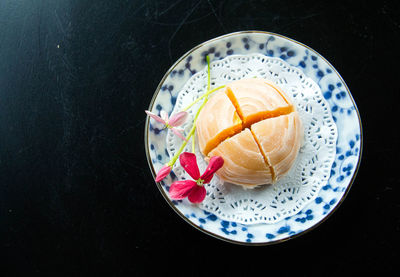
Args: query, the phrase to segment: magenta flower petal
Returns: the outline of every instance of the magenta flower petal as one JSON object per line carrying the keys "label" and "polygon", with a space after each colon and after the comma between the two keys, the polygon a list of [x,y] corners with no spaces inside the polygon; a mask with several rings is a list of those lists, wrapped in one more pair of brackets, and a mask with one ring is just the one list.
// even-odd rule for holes
{"label": "magenta flower petal", "polygon": [[204,186],[200,186],[196,185],[190,192],[188,196],[189,201],[193,203],[199,203],[203,201],[206,195],[206,190]]}
{"label": "magenta flower petal", "polygon": [[186,140],[186,139],[182,133],[176,128],[172,127],[174,128],[171,128],[172,132],[176,135],[183,140],[187,141]]}
{"label": "magenta flower petal", "polygon": [[223,158],[219,156],[212,156],[210,160],[208,165],[204,173],[201,175],[200,179],[204,180],[204,184],[206,184],[210,182],[213,177],[214,173],[218,170],[223,166],[224,162]]}
{"label": "magenta flower petal", "polygon": [[185,170],[194,180],[198,180],[200,177],[200,172],[197,163],[196,155],[193,153],[187,152],[183,152],[179,157],[180,163],[181,165]]}
{"label": "magenta flower petal", "polygon": [[169,125],[175,127],[182,125],[186,120],[188,116],[188,113],[184,111],[182,111],[177,113],[172,116],[171,117],[168,122]]}
{"label": "magenta flower petal", "polygon": [[198,187],[196,183],[192,180],[185,180],[181,181],[176,181],[172,183],[169,189],[169,195],[171,199],[176,200],[180,200],[186,198],[191,192],[195,187]]}
{"label": "magenta flower petal", "polygon": [[158,122],[163,123],[161,124],[166,124],[166,123],[162,118],[147,110],[145,110],[146,114],[150,116],[152,118]]}
{"label": "magenta flower petal", "polygon": [[172,169],[170,166],[166,165],[164,165],[157,174],[155,181],[158,182],[159,182],[165,178],[171,171]]}

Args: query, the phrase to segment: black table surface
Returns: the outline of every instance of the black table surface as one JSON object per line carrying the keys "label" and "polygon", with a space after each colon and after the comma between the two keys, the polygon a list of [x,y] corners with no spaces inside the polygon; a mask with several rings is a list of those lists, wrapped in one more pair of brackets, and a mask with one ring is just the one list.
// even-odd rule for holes
{"label": "black table surface", "polygon": [[[198,0],[194,1],[64,0],[0,0],[0,276],[89,276],[105,273],[109,276],[141,275],[161,270],[162,274],[197,275],[216,273],[224,275],[249,272],[270,274],[275,268],[280,275],[295,274],[299,276],[323,275],[328,276],[347,273],[393,273],[399,257],[400,213],[399,188],[399,143],[398,120],[400,16],[399,4],[395,1],[307,1]],[[200,43],[221,35],[242,30],[258,30],[274,32],[295,39],[318,51],[336,68],[346,82],[357,104],[363,124],[364,148],[360,169],[347,198],[334,214],[314,230],[292,240],[269,246],[245,246],[228,243],[202,233],[185,222],[167,204],[155,184],[147,163],[144,147],[145,114],[156,87],[167,70],[184,53]]]}

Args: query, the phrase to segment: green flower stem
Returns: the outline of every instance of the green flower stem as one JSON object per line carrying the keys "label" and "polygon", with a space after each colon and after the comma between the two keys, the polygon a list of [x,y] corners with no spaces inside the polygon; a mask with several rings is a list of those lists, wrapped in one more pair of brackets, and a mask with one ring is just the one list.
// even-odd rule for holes
{"label": "green flower stem", "polygon": [[223,86],[220,86],[211,90],[209,90],[201,96],[198,98],[193,102],[185,108],[184,107],[183,111],[186,111],[191,108],[191,107],[202,99],[206,97],[212,93],[220,89],[225,87],[225,85],[221,85]]}
{"label": "green flower stem", "polygon": [[184,141],[179,149],[172,159],[166,164],[171,167],[175,164],[175,163],[179,157],[179,156],[187,144],[188,140],[191,138],[194,133],[195,129],[195,124],[194,124],[187,137],[186,136],[186,140]]}
{"label": "green flower stem", "polygon": [[183,111],[186,111],[199,101],[204,98],[209,96],[212,93],[220,89],[225,87],[225,85],[220,86],[211,90],[211,83],[210,64],[210,59],[208,55],[206,56],[207,64],[208,75],[207,78],[207,90],[203,95],[198,98],[193,102],[185,108],[184,107]]}
{"label": "green flower stem", "polygon": [[200,112],[207,102],[208,100],[208,96],[212,93],[220,89],[225,87],[225,85],[221,86],[220,86],[212,90],[210,90],[211,82],[210,65],[210,61],[209,56],[206,57],[207,61],[208,76],[207,85],[207,91],[203,95],[198,98],[183,110],[184,111],[188,110],[191,107],[199,101],[204,98],[205,98],[202,104],[199,108],[197,112],[193,121],[193,125],[189,133],[179,149],[172,159],[166,164],[171,167],[175,164],[181,153],[186,146],[190,138],[193,137],[192,140],[192,152],[195,153],[195,138],[194,134],[196,129],[196,124],[198,116],[199,116]]}
{"label": "green flower stem", "polygon": [[192,153],[195,153],[195,136],[193,136],[192,139]]}
{"label": "green flower stem", "polygon": [[175,163],[179,157],[179,156],[187,144],[190,138],[194,135],[196,127],[196,123],[200,112],[207,102],[208,100],[208,98],[207,97],[199,108],[195,116],[193,123],[193,125],[188,135],[187,135],[186,139],[181,146],[174,156],[167,164],[168,165],[172,167]]}

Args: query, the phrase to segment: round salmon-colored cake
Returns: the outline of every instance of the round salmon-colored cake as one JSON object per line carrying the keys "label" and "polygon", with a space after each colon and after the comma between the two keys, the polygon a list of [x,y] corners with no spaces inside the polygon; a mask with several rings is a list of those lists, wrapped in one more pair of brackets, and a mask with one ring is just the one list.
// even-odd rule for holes
{"label": "round salmon-colored cake", "polygon": [[197,136],[200,150],[207,159],[217,155],[224,159],[224,166],[216,174],[225,181],[231,183],[249,187],[274,183],[282,177],[289,171],[297,157],[303,136],[303,127],[297,111],[285,93],[272,82],[257,78],[234,81],[215,93],[208,101],[200,113],[196,125]]}

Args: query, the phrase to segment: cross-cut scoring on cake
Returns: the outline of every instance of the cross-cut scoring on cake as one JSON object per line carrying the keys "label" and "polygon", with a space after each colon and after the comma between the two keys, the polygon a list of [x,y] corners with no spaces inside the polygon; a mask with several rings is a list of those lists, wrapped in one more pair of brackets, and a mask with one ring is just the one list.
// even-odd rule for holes
{"label": "cross-cut scoring on cake", "polygon": [[[263,79],[251,78],[249,79],[243,79],[227,84],[225,88],[217,92],[209,101],[200,114],[198,124],[197,133],[199,140],[200,150],[204,156],[209,157],[215,155],[225,155],[230,151],[236,152],[227,145],[227,141],[232,144],[234,139],[236,144],[238,139],[246,144],[250,150],[257,146],[258,152],[267,168],[268,176],[263,179],[266,184],[276,182],[277,178],[287,172],[290,167],[284,170],[276,171],[269,155],[272,150],[268,150],[264,149],[263,144],[271,144],[255,134],[262,131],[262,127],[275,127],[275,125],[266,123],[258,127],[254,132],[253,125],[262,121],[282,116],[288,115],[292,113],[297,113],[292,105],[283,91],[272,83]],[[241,170],[236,167],[236,173],[228,172],[227,166],[219,172],[220,176],[226,179],[237,179],[237,184],[246,185],[260,185],[260,179],[254,183],[244,183],[244,180],[251,180],[251,178],[233,178]],[[264,175],[258,171],[262,166],[260,165],[253,169],[260,176]],[[255,162],[257,164],[256,157],[249,154]],[[300,145],[296,145],[294,150],[298,151]],[[291,158],[296,157],[297,153],[292,153]],[[248,128],[248,133],[243,134],[241,133]],[[296,139],[296,132],[292,132]],[[243,146],[237,144],[238,149]],[[279,162],[285,158],[280,157]],[[275,138],[270,137],[271,141]],[[239,135],[244,137],[235,137]]]}

